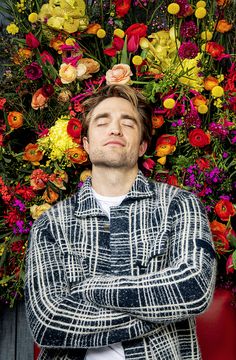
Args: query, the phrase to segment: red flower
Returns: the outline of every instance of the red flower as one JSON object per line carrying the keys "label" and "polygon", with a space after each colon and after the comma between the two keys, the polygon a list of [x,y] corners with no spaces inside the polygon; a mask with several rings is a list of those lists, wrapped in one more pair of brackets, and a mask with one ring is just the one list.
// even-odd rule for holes
{"label": "red flower", "polygon": [[109,48],[103,50],[105,51],[103,51],[105,55],[112,56],[110,57],[115,57],[117,52],[117,49],[113,47]]}
{"label": "red flower", "polygon": [[131,0],[115,0],[115,6],[117,17],[124,17],[128,12],[130,8],[131,2]]}
{"label": "red flower", "polygon": [[225,199],[220,199],[215,206],[214,210],[217,216],[223,221],[228,221],[230,217],[234,215],[235,214],[235,210],[233,205],[230,201]]}
{"label": "red flower", "polygon": [[175,174],[171,174],[173,175],[168,175],[167,179],[167,183],[170,185],[177,186],[179,186],[178,181],[178,180]]}
{"label": "red flower", "polygon": [[53,65],[54,65],[54,61],[55,63],[53,56],[50,54],[45,50],[40,54],[41,59],[43,63],[44,64],[48,63],[47,62]]}
{"label": "red flower", "polygon": [[31,49],[38,48],[40,44],[39,40],[30,32],[31,33],[26,34],[26,42],[27,46],[31,48]]}
{"label": "red flower", "polygon": [[224,52],[225,48],[219,44],[215,42],[207,42],[206,47],[206,52],[208,52],[213,58],[217,58],[218,57]]}
{"label": "red flower", "polygon": [[115,49],[118,50],[118,51],[123,49],[124,44],[124,40],[121,38],[117,36],[114,36],[112,44]]}
{"label": "red flower", "polygon": [[67,127],[67,131],[70,136],[74,138],[79,138],[81,134],[82,129],[82,125],[78,118],[71,118],[68,123]]}
{"label": "red flower", "polygon": [[223,254],[227,252],[227,249],[228,251],[230,247],[229,242],[225,235],[223,233],[217,232],[215,233],[213,233],[213,240],[215,247],[217,253],[219,254]]}
{"label": "red flower", "polygon": [[153,169],[156,163],[155,162],[155,161],[150,158],[146,158],[148,159],[144,160],[142,164],[145,169],[149,170],[149,171]]}
{"label": "red flower", "polygon": [[135,23],[133,24],[127,28],[126,32],[125,32],[129,40],[131,37],[132,36],[136,36],[139,40],[142,37],[146,37],[147,33],[147,25],[146,25],[142,23]]}
{"label": "red flower", "polygon": [[176,145],[177,139],[177,137],[173,135],[165,134],[161,135],[157,140],[156,145],[157,148],[157,145],[165,144]]}
{"label": "red flower", "polygon": [[205,146],[209,144],[210,144],[210,136],[207,134],[201,129],[195,129],[190,132],[188,137],[189,139],[190,144],[195,147],[200,147],[200,148]]}
{"label": "red flower", "polygon": [[139,44],[139,37],[134,35],[132,35],[129,39],[127,44],[127,48],[128,52],[132,52],[130,53],[137,51]]}
{"label": "red flower", "polygon": [[196,162],[198,166],[198,168],[202,171],[206,169],[209,169],[210,167],[210,161],[206,159],[202,158],[200,158],[196,160]]}
{"label": "red flower", "polygon": [[226,265],[226,272],[227,274],[234,273],[233,258],[233,256],[234,255],[230,254],[227,260]]}
{"label": "red flower", "polygon": [[6,98],[0,98],[0,110],[2,110],[4,106],[4,105],[6,102]]}

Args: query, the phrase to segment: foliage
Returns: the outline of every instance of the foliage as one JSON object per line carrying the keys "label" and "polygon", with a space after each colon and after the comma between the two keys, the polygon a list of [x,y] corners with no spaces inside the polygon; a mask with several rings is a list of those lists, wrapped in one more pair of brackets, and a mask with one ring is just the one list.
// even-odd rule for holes
{"label": "foliage", "polygon": [[24,264],[28,235],[34,219],[53,204],[75,192],[90,173],[90,165],[81,143],[81,125],[82,101],[106,84],[128,84],[144,94],[153,106],[153,136],[149,151],[142,160],[141,167],[146,176],[192,191],[202,200],[208,214],[219,262],[219,283],[235,285],[236,255],[236,171],[235,167],[236,131],[235,117],[236,105],[235,81],[236,77],[235,58],[232,52],[235,47],[234,1],[226,0],[209,1],[181,0],[170,1],[138,0],[91,1],[75,0],[13,0],[7,0],[1,10],[9,22],[1,35],[1,63],[3,67],[2,84],[0,92],[0,203],[1,210],[0,251],[0,300],[12,306],[15,300],[23,296]]}

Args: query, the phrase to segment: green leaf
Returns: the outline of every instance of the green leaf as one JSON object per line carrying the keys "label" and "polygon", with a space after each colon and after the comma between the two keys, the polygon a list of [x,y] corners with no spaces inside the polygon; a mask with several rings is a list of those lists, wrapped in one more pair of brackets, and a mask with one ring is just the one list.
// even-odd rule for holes
{"label": "green leaf", "polygon": [[232,252],[232,256],[233,266],[235,270],[236,268],[236,250],[234,250],[233,254]]}

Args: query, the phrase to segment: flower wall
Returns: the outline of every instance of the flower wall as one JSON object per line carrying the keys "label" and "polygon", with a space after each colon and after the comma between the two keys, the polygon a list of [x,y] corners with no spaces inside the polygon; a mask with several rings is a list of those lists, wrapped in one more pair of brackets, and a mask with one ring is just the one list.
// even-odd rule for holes
{"label": "flower wall", "polygon": [[81,144],[81,115],[83,111],[82,101],[107,84],[128,84],[144,94],[153,107],[153,135],[150,148],[140,163],[141,168],[147,177],[174,185],[193,192],[202,200],[208,214],[219,263],[218,284],[234,289],[236,265],[236,171],[235,167],[236,133],[236,95],[235,86],[236,76],[235,57],[233,53],[235,42],[235,26],[234,22],[235,2],[231,0],[200,1],[190,0],[163,1],[143,0],[88,1],[78,0],[27,0],[11,1],[7,0],[2,10],[9,23],[1,34],[2,86],[0,90],[0,200],[1,213],[0,244],[0,301],[13,307],[15,300],[23,297],[24,263],[28,235],[33,221],[54,204],[75,192],[91,173],[89,160]]}

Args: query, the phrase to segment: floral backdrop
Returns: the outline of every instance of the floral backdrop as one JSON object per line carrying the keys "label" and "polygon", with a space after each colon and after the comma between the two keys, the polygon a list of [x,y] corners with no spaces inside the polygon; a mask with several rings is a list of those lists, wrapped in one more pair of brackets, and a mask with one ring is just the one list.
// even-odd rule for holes
{"label": "floral backdrop", "polygon": [[24,264],[28,235],[33,221],[54,204],[75,192],[90,174],[90,163],[81,144],[81,115],[83,111],[82,101],[107,84],[128,84],[144,94],[153,107],[153,136],[150,149],[139,164],[147,177],[171,184],[193,192],[202,200],[208,214],[218,259],[218,285],[236,290],[236,154],[236,98],[235,31],[234,17],[236,6],[234,0],[218,0],[206,1],[184,0],[167,1],[141,0],[88,1],[78,0],[7,0],[1,10],[7,24],[1,31],[1,46],[0,134],[0,301],[11,306],[23,296]]}

